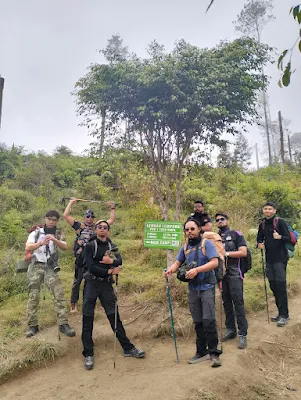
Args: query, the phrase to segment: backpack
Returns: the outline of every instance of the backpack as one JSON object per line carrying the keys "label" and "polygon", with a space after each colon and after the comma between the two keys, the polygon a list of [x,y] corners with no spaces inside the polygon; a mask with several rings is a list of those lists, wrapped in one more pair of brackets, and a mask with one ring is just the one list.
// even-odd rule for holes
{"label": "backpack", "polygon": [[[218,234],[216,234],[212,232],[207,232],[213,235],[207,235],[213,238],[211,239],[203,236],[199,247],[201,250],[204,256],[207,258],[205,245],[207,240],[210,240],[216,248],[217,251],[219,256],[218,259],[218,266],[212,271],[214,271],[217,282],[219,282],[222,280],[225,273],[225,266],[223,252],[224,254],[224,247],[222,250],[220,245],[219,244],[218,245],[219,239],[221,243],[221,239]],[[187,250],[187,241],[184,245],[184,251],[185,257],[190,251],[191,250]],[[178,277],[179,280],[186,281],[182,279],[181,279]],[[188,281],[191,282],[191,280]]]}
{"label": "backpack", "polygon": [[[295,246],[297,243],[299,237],[299,233],[295,230],[292,227],[286,220],[282,219],[285,223],[288,229],[290,236],[290,242],[284,243],[284,247],[286,248],[287,252],[289,258],[292,258],[294,255]],[[275,217],[273,221],[273,225],[275,230],[278,232],[278,223],[280,218],[279,217]],[[263,231],[264,231],[265,225],[265,219],[261,222],[260,226],[262,230]]]}
{"label": "backpack", "polygon": [[248,272],[252,267],[252,256],[250,251],[248,247],[247,248],[247,256],[239,259],[239,267],[241,271],[243,276],[244,276],[244,274]]}
{"label": "backpack", "polygon": [[[238,267],[241,273],[241,278],[243,278],[246,273],[252,268],[252,256],[250,251],[248,247],[247,248],[247,255],[238,259]],[[233,244],[234,242],[235,244],[237,235],[241,236],[242,234],[241,232],[232,230],[234,231],[230,231],[229,234],[231,237]],[[237,251],[235,250],[230,250],[233,251]],[[226,268],[227,270],[227,266],[226,264]],[[235,238],[234,236],[235,234]]]}
{"label": "backpack", "polygon": [[[215,274],[217,282],[221,281],[225,275],[226,271],[225,258],[225,250],[220,235],[214,232],[204,232],[202,236],[205,240],[206,239],[210,240],[213,244],[214,245],[219,257],[218,260],[218,267],[214,269]],[[205,246],[203,254],[205,255]]]}

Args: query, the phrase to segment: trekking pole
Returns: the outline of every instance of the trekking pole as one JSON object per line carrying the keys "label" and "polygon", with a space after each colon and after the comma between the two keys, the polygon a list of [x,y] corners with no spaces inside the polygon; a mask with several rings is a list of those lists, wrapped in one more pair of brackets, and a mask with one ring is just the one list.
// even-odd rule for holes
{"label": "trekking pole", "polygon": [[[102,201],[86,199],[82,199],[78,198],[77,201],[84,202],[94,203],[105,204],[109,204],[109,202],[107,201]],[[71,200],[71,198],[69,197],[62,197],[60,200],[60,204],[61,204],[65,206],[66,199],[67,200]],[[115,206],[119,204],[114,202]]]}
{"label": "trekking pole", "polygon": [[117,273],[115,280],[115,313],[114,330],[114,336],[115,334],[114,341],[114,368],[115,370],[116,362],[116,352],[117,334],[117,322],[118,304],[118,275]]}
{"label": "trekking pole", "polygon": [[[170,289],[168,279],[168,277],[166,277],[166,284],[168,301],[170,314],[171,323],[173,339],[174,339],[174,344],[176,355],[176,362],[179,363],[178,351],[177,346],[176,337],[176,333],[174,327],[174,322],[172,305],[171,298]],[[163,270],[166,271],[166,270],[167,269]]]}
{"label": "trekking pole", "polygon": [[263,249],[261,249],[262,267],[263,273],[264,285],[265,293],[266,303],[267,313],[268,323],[270,324],[269,308],[268,301],[268,297],[266,281],[265,269],[264,258],[264,254]]}
{"label": "trekking pole", "polygon": [[222,339],[223,335],[222,333],[223,325],[223,310],[222,293],[222,282],[221,280],[218,284],[220,293],[220,335],[221,349],[221,353],[223,353],[223,343]]}

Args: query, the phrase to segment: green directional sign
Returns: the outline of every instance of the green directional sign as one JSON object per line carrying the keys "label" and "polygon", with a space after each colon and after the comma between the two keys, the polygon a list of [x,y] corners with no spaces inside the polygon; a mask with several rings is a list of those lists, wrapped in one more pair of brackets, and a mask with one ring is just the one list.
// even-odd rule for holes
{"label": "green directional sign", "polygon": [[144,240],[144,247],[150,248],[173,249],[178,249],[181,245],[182,229],[182,225],[180,222],[170,221],[145,221]]}

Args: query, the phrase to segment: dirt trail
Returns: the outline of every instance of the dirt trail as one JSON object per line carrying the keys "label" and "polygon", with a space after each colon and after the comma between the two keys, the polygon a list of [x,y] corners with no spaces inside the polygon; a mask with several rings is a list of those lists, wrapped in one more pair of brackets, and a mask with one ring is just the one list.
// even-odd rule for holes
{"label": "dirt trail", "polygon": [[[0,400],[20,399],[27,400],[70,399],[74,400],[83,399],[96,400],[103,399],[130,400],[142,399],[149,400],[205,399],[209,400],[220,399],[301,399],[300,360],[301,338],[301,297],[290,299],[290,313],[291,319],[287,327],[279,328],[274,324],[267,325],[265,312],[249,317],[248,349],[238,351],[236,340],[224,344],[224,353],[221,358],[223,365],[217,369],[211,369],[209,362],[189,366],[186,361],[195,352],[194,336],[187,340],[182,338],[178,340],[180,363],[176,365],[173,342],[170,338],[150,339],[137,338],[132,341],[147,352],[147,357],[143,360],[124,358],[118,346],[116,369],[113,369],[113,336],[103,315],[98,318],[95,324],[94,338],[95,346],[95,367],[93,371],[85,371],[81,354],[80,327],[80,316],[72,316],[70,322],[77,327],[77,336],[73,338],[62,338],[63,344],[69,347],[68,354],[46,367],[30,371],[17,379],[11,379],[0,387]],[[126,328],[130,338],[134,337],[140,324],[139,318]],[[53,329],[40,334],[45,336],[54,335]],[[294,344],[288,340],[293,336]]]}

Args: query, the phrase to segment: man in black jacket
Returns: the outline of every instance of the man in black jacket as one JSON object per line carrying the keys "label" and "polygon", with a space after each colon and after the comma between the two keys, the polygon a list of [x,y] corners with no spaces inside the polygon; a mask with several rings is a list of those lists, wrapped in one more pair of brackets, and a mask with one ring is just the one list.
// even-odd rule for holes
{"label": "man in black jacket", "polygon": [[226,273],[222,282],[222,296],[226,319],[226,333],[221,340],[226,341],[235,338],[237,334],[235,318],[237,322],[239,338],[238,345],[239,350],[247,347],[247,336],[248,324],[245,312],[243,290],[243,273],[240,267],[240,258],[247,256],[247,249],[245,239],[241,232],[237,231],[231,230],[229,226],[229,219],[227,214],[223,213],[217,213],[215,216],[217,225],[219,229],[219,234],[222,239],[226,253]]}
{"label": "man in black jacket", "polygon": [[270,319],[274,322],[277,322],[277,326],[281,327],[286,325],[289,319],[286,280],[286,270],[288,259],[287,249],[285,247],[285,243],[290,242],[290,234],[285,221],[279,217],[275,222],[276,207],[273,202],[267,201],[263,207],[264,220],[259,225],[257,238],[258,248],[262,250],[265,249],[266,261],[266,275],[269,281],[270,287],[274,295],[276,304],[278,309],[278,314]]}
{"label": "man in black jacket", "polygon": [[212,221],[208,214],[209,213],[204,212],[204,202],[201,200],[196,200],[194,203],[194,213],[189,216],[187,220],[193,219],[197,220],[200,224],[201,227],[205,225],[206,224],[208,224],[207,227],[210,232],[212,228]]}
{"label": "man in black jacket", "polygon": [[[92,336],[94,317],[94,310],[97,298],[99,298],[102,305],[113,330],[115,332],[115,303],[117,300],[112,285],[113,281],[112,277],[117,275],[121,272],[122,259],[117,247],[108,238],[110,226],[107,221],[98,221],[96,224],[96,238],[87,243],[85,247],[85,259],[88,270],[85,274],[86,284],[84,293],[83,310],[82,341],[84,349],[82,354],[85,356],[85,368],[89,370],[94,368],[94,348]],[[124,357],[144,358],[145,352],[136,348],[127,337],[117,309],[117,324],[116,335],[123,349]]]}

